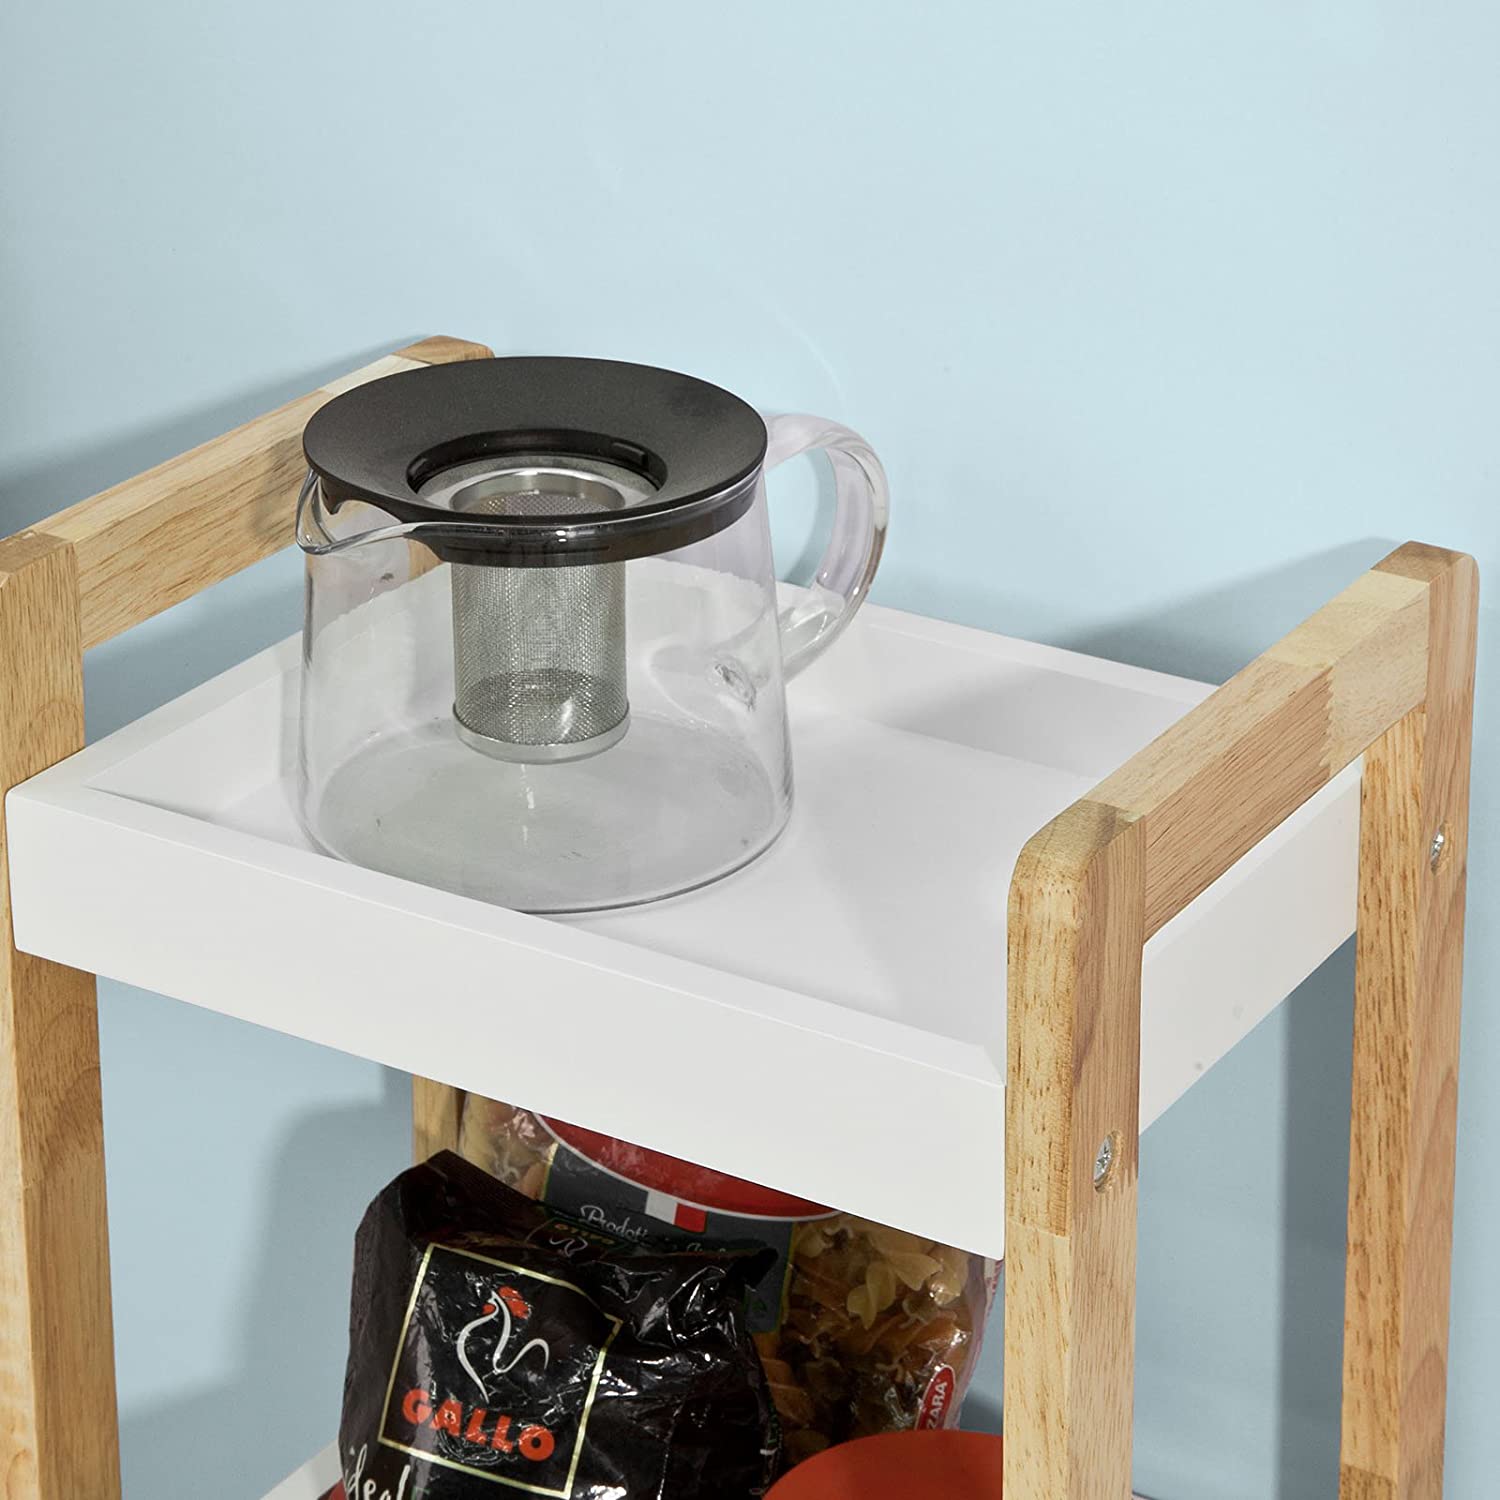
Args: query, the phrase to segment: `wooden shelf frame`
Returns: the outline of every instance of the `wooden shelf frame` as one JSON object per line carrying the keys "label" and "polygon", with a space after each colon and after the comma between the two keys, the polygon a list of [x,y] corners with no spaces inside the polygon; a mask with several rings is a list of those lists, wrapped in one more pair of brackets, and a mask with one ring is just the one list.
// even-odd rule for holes
{"label": "wooden shelf frame", "polygon": [[[1006,1155],[1005,1492],[1009,1500],[1127,1500],[1131,1489],[1141,953],[1147,938],[1338,772],[1363,754],[1341,1484],[1342,1500],[1440,1500],[1477,581],[1472,558],[1410,543],[1373,569],[1036,835],[1018,860],[1010,896]],[[11,940],[9,870],[0,811],[0,1468],[6,1500],[117,1500],[120,1490],[94,977],[17,952]],[[341,389],[407,368],[490,355],[479,343],[439,337],[421,341],[0,543],[0,794],[83,747],[82,652],[287,545],[308,416]],[[449,1087],[414,1079],[414,1145],[419,1156],[456,1142],[461,1095]]]}
{"label": "wooden shelf frame", "polygon": [[[95,977],[23,954],[14,948],[3,814],[0,808],[0,1494],[7,1500],[117,1500],[120,1488]],[[300,437],[308,417],[333,395],[364,381],[428,364],[489,357],[487,347],[438,337],[410,346],[0,542],[0,794],[84,746],[82,652],[288,546],[304,464]]]}
{"label": "wooden shelf frame", "polygon": [[1344,1500],[1441,1500],[1470,753],[1478,581],[1471,557],[1410,543],[1392,554],[1034,837],[1020,856],[1010,896],[1006,1152],[1005,1493],[1012,1500],[1106,1500],[1129,1495],[1133,1382],[1141,950],[1144,940],[1328,780],[1363,753],[1340,1491]]}

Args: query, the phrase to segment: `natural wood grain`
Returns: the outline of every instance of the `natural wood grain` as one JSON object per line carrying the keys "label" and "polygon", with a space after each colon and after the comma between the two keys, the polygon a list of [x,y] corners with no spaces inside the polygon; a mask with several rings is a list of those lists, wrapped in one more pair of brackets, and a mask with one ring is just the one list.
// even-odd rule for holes
{"label": "natural wood grain", "polygon": [[[1007,1105],[1006,1492],[1010,1500],[1103,1500],[1128,1493],[1132,1402],[1136,1083],[1138,1065],[1141,944],[1327,781],[1368,748],[1362,816],[1359,961],[1347,1312],[1343,1500],[1435,1500],[1440,1495],[1469,746],[1477,578],[1470,558],[1408,543],[1277,644],[1033,839],[1016,866],[1010,905]],[[1099,1140],[1114,1129],[1121,1139],[1112,1190],[1093,1195],[1086,1176]],[[1449,844],[1436,872],[1427,867],[1431,837],[1442,824]]]}
{"label": "natural wood grain", "polygon": [[443,1150],[457,1151],[459,1146],[464,1094],[461,1090],[418,1076],[413,1076],[413,1153],[415,1161],[420,1162]]}
{"label": "natural wood grain", "polygon": [[401,357],[429,364],[451,363],[493,358],[493,351],[484,344],[447,336],[432,336],[397,351]]}
{"label": "natural wood grain", "polygon": [[304,469],[300,444],[301,429],[326,398],[315,392],[41,522],[49,532],[74,544],[81,574],[83,645],[94,646],[279,549],[289,541],[296,495]]}
{"label": "natural wood grain", "polygon": [[[1439,1500],[1442,1494],[1447,1335],[1468,823],[1468,797],[1478,576],[1472,560],[1423,548],[1390,559],[1382,568],[1424,581],[1430,618],[1424,703],[1386,732],[1366,753],[1362,790],[1341,1477],[1342,1500]],[[1434,869],[1432,840],[1441,829],[1445,842]]]}
{"label": "natural wood grain", "polygon": [[[1014,872],[1009,919],[1009,995],[1006,1135],[1005,1494],[1013,1500],[1127,1500],[1130,1494],[1139,1083],[1141,949],[1144,941],[1144,828],[1104,804],[1084,800],[1029,842]],[[1113,1144],[1113,1161],[1102,1189],[1094,1181],[1096,1157],[1106,1138]]]}
{"label": "natural wood grain", "polygon": [[1146,932],[1153,933],[1422,698],[1428,617],[1423,582],[1375,569],[1227,683],[1092,792],[1089,797],[1147,821]]}
{"label": "natural wood grain", "polygon": [[[94,977],[16,952],[11,939],[9,875],[0,803],[0,1493],[8,1500],[114,1500],[120,1490],[96,1006]],[[0,793],[82,747],[84,729],[77,571],[68,543],[25,532],[0,544]]]}
{"label": "natural wood grain", "polygon": [[38,529],[73,544],[78,563],[82,602],[82,637],[85,647],[96,645],[273,553],[290,542],[296,496],[305,470],[301,433],[309,417],[331,397],[368,380],[450,359],[473,359],[489,353],[480,345],[439,337],[423,341],[338,380],[41,522]]}

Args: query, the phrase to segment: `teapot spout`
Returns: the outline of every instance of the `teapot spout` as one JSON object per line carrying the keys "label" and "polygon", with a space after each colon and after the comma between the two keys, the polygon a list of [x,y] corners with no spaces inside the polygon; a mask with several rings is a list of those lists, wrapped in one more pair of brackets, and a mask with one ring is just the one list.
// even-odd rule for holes
{"label": "teapot spout", "polygon": [[304,553],[315,556],[326,556],[364,544],[415,535],[423,529],[419,523],[399,522],[376,507],[363,503],[340,506],[340,525],[334,526],[332,513],[324,500],[320,476],[310,469],[300,492],[296,511],[295,540]]}

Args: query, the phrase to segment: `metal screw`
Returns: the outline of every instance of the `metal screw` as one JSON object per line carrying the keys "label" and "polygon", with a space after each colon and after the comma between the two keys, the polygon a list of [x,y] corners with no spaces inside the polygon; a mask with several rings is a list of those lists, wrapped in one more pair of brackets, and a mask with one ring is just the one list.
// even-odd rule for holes
{"label": "metal screw", "polygon": [[1099,1146],[1094,1165],[1093,1176],[1093,1184],[1096,1191],[1102,1190],[1109,1180],[1115,1157],[1115,1136],[1111,1134],[1106,1136]]}
{"label": "metal screw", "polygon": [[1435,872],[1438,868],[1446,851],[1447,839],[1445,826],[1440,826],[1434,834],[1431,841],[1429,853],[1429,862],[1431,870]]}

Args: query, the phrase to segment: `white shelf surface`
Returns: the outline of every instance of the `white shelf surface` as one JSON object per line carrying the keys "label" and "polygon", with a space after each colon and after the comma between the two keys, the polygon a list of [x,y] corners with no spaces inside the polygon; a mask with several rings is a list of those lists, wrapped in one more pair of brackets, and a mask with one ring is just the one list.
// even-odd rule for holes
{"label": "white shelf surface", "polygon": [[[11,791],[7,803],[15,941],[23,950],[572,1121],[992,1256],[1003,1252],[1004,911],[1013,864],[1027,837],[1207,694],[1200,684],[867,605],[846,638],[790,688],[798,800],[789,832],[751,868],[694,894],[616,914],[567,920],[528,916],[342,863],[311,848],[292,806],[298,641],[271,649]],[[1149,1125],[1354,930],[1358,803],[1357,765],[1286,822],[1146,946],[1141,1117]]]}
{"label": "white shelf surface", "polygon": [[266,1496],[264,1500],[323,1500],[330,1490],[342,1481],[336,1445],[331,1445],[280,1484]]}

